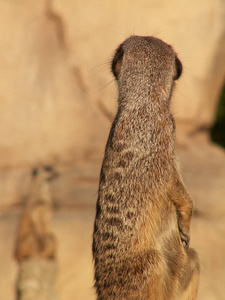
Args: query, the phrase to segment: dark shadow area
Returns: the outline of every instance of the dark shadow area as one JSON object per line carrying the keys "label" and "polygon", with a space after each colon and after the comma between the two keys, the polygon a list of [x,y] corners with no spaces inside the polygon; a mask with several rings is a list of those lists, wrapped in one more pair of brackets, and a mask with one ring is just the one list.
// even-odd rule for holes
{"label": "dark shadow area", "polygon": [[225,84],[224,84],[219,101],[217,110],[216,115],[215,122],[211,129],[211,137],[212,141],[218,144],[224,148],[225,148]]}

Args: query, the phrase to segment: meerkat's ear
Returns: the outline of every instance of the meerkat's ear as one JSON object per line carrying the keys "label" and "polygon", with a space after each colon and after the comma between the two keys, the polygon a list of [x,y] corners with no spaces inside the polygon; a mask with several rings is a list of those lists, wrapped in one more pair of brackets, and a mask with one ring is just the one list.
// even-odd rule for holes
{"label": "meerkat's ear", "polygon": [[122,61],[123,56],[124,52],[123,48],[123,44],[121,44],[116,51],[116,52],[112,61],[111,69],[113,74],[114,74],[114,75],[117,80],[120,72]]}
{"label": "meerkat's ear", "polygon": [[183,69],[181,61],[180,61],[177,56],[176,54],[175,59],[176,74],[174,77],[174,80],[180,79],[178,78],[180,77],[182,73],[182,69]]}

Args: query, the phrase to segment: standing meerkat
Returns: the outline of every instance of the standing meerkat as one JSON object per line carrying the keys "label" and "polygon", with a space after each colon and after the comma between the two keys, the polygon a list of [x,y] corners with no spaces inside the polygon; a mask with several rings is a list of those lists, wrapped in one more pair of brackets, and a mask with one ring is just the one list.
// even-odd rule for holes
{"label": "standing meerkat", "polygon": [[19,228],[17,241],[16,243],[15,256],[18,261],[22,261],[25,259],[32,257],[53,258],[55,257],[56,241],[51,227],[52,211],[52,199],[49,186],[49,181],[53,179],[56,175],[56,173],[52,167],[40,165],[32,170],[32,182],[28,199],[26,203],[25,210],[22,216]]}
{"label": "standing meerkat", "polygon": [[131,36],[118,47],[112,62],[112,70],[117,82],[119,94],[117,114],[111,128],[106,148],[101,171],[93,238],[93,255],[95,267],[95,285],[98,300],[171,300],[196,299],[200,271],[198,257],[195,251],[189,247],[189,232],[190,222],[193,210],[193,203],[182,181],[175,157],[175,123],[170,108],[171,97],[175,80],[179,78],[182,72],[182,65],[172,47],[157,38],[151,37]]}

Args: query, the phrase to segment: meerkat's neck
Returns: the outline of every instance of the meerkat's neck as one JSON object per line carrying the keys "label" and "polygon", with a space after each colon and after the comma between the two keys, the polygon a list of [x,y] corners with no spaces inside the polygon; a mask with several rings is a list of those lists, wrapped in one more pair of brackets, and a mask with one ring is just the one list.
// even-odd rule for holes
{"label": "meerkat's neck", "polygon": [[131,86],[128,88],[123,88],[123,84],[118,87],[120,92],[119,97],[119,104],[118,111],[126,114],[132,111],[133,112],[138,111],[142,111],[142,114],[146,114],[151,113],[151,117],[154,115],[160,117],[161,115],[165,115],[165,113],[170,113],[170,107],[171,97],[173,88],[173,84],[171,87],[171,83],[167,84],[165,83],[161,84],[160,90],[159,87],[154,85],[150,82],[147,84],[138,84]]}
{"label": "meerkat's neck", "polygon": [[159,147],[165,147],[164,151],[170,151],[172,156],[174,154],[175,136],[175,123],[170,108],[170,102],[172,91],[172,87],[168,85],[164,84],[163,88],[160,89],[150,83],[148,84],[142,84],[131,86],[127,89],[119,87],[119,97],[118,112],[116,118],[112,127],[116,137],[111,143],[118,143],[119,141],[118,136],[126,140],[125,144],[133,147],[134,143],[136,148],[140,150],[140,153],[144,148],[147,152],[152,151],[156,154]]}

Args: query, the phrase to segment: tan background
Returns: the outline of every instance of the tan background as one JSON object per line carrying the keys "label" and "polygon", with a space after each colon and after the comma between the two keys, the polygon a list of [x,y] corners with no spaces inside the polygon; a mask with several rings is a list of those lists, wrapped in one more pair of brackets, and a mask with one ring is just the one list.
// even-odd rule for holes
{"label": "tan background", "polygon": [[50,1],[44,0],[0,0],[0,70],[1,74],[0,89],[0,205],[0,300],[8,300],[15,299],[15,284],[17,273],[17,265],[13,257],[14,244],[23,201],[29,190],[31,168],[39,162],[49,163],[57,167],[61,175],[51,185],[55,205],[54,226],[58,240],[58,265],[57,290],[61,300],[94,299],[92,285],[91,239],[99,171],[105,144],[111,121],[116,110],[117,90],[110,71],[110,61],[117,46],[131,34],[146,35],[154,35],[173,45],[184,66],[184,72],[174,92],[173,109],[177,121],[178,133],[178,151],[185,180],[194,198],[197,211],[192,224],[192,244],[199,252],[202,263],[202,275],[198,299],[210,300],[225,299],[225,202],[225,158],[224,151],[208,142],[208,133],[205,129],[210,128],[214,119],[218,98],[224,83],[225,71],[225,1],[219,0],[179,1],[153,0],[131,1],[125,0],[105,1],[57,0]]}

